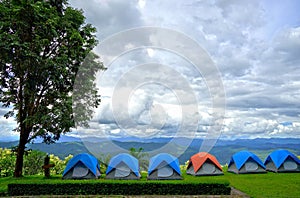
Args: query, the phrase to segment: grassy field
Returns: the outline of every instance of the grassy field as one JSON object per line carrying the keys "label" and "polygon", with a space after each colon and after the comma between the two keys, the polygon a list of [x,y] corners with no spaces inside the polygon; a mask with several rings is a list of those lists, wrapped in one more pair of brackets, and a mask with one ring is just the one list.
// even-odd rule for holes
{"label": "grassy field", "polygon": [[[244,192],[252,197],[258,198],[262,197],[300,197],[300,173],[284,173],[278,174],[274,173],[258,174],[242,174],[238,175],[226,172],[224,176],[209,176],[195,177],[188,175],[184,174],[184,180],[175,180],[171,182],[178,183],[176,182],[183,183],[195,182],[208,183],[223,183],[229,181],[230,185]],[[60,176],[54,176],[50,179],[46,179],[41,176],[29,176],[18,179],[9,177],[7,178],[0,178],[0,193],[3,195],[7,190],[7,184],[10,183],[64,183],[72,182],[76,183],[79,182],[83,182],[79,180],[62,180]],[[107,182],[111,182],[111,180],[104,180],[104,178],[100,178],[99,180],[85,180],[84,182],[88,183]],[[158,182],[156,181],[147,181],[144,173],[140,181],[117,181],[120,182],[133,182],[133,183],[142,181],[147,182]],[[167,182],[165,181],[158,181],[161,182]]]}
{"label": "grassy field", "polygon": [[230,173],[225,173],[224,178],[228,179],[230,185],[244,192],[252,197],[260,198],[271,197],[276,198],[274,197],[279,197],[296,198],[300,197],[300,173],[271,173],[269,172],[265,174],[243,174],[237,175]]}

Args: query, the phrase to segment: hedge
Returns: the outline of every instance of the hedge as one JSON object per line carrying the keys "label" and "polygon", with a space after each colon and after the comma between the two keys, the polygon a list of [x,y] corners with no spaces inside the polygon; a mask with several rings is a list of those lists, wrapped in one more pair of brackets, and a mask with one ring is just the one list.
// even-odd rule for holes
{"label": "hedge", "polygon": [[36,195],[229,195],[231,190],[228,183],[151,183],[147,182],[135,183],[123,183],[68,183],[46,184],[8,184],[8,195],[11,196]]}

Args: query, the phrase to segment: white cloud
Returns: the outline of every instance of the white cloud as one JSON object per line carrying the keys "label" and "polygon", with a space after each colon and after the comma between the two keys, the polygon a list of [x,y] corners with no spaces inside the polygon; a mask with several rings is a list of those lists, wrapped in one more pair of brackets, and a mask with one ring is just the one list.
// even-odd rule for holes
{"label": "white cloud", "polygon": [[[299,2],[295,0],[291,0],[287,2],[275,2],[252,0],[241,1],[235,0],[197,1],[193,0],[181,1],[148,1],[144,0],[130,1],[115,0],[109,1],[102,1],[92,0],[88,2],[71,0],[71,5],[82,8],[88,21],[98,28],[98,37],[101,42],[113,35],[127,29],[148,26],[167,28],[182,32],[196,41],[206,50],[220,70],[226,94],[226,117],[224,123],[222,138],[285,137],[300,137],[299,121],[300,117],[300,55],[300,25],[298,8]],[[153,34],[149,37],[141,33],[137,35],[131,35],[110,44],[104,49],[97,49],[108,70],[99,75],[97,83],[103,98],[101,106],[96,112],[89,129],[77,129],[85,135],[94,134],[106,136],[123,136],[127,135],[148,136],[174,136],[184,121],[185,133],[180,133],[191,136],[205,137],[213,122],[213,98],[218,97],[218,93],[209,86],[216,85],[216,79],[205,79],[191,63],[175,52],[154,47],[161,45],[181,49],[185,47],[188,52],[194,56],[201,56],[194,53],[194,49],[177,40],[170,42],[170,35],[164,34]],[[285,122],[291,122],[291,125],[281,125]]]}
{"label": "white cloud", "polygon": [[[19,136],[19,133],[15,131],[12,130],[16,128],[16,121],[11,117],[7,119],[2,116],[0,118],[0,129],[1,133],[0,138],[1,140],[8,141],[17,140]],[[6,112],[5,109],[2,109],[0,108],[1,115],[3,115],[2,112],[4,113]]]}
{"label": "white cloud", "polygon": [[[177,2],[137,1],[139,14],[132,13],[139,18],[128,23],[139,21],[140,25],[146,25],[170,28],[183,32],[195,40],[206,49],[220,69],[225,87],[227,103],[227,112],[224,127],[223,137],[244,138],[283,136],[292,133],[296,136],[300,136],[296,124],[289,126],[281,126],[280,122],[289,121],[294,122],[299,119],[300,112],[295,108],[300,106],[299,102],[300,95],[298,90],[299,80],[298,70],[299,58],[297,54],[299,50],[299,27],[284,27],[270,39],[270,27],[275,22],[269,20],[270,15],[269,8],[265,2],[257,1],[222,1],[210,2],[189,0],[191,1]],[[213,123],[212,113],[212,96],[203,78],[184,60],[174,53],[151,47],[129,52],[117,58],[110,67],[102,79],[103,90],[112,88],[110,93],[105,92],[108,98],[106,102],[112,98],[112,93],[119,92],[118,96],[126,101],[118,100],[114,107],[122,109],[121,105],[130,105],[128,110],[119,112],[122,122],[127,124],[131,134],[142,135],[139,129],[143,129],[133,124],[147,125],[151,134],[175,135],[171,131],[175,132],[184,116],[179,108],[187,108],[194,101],[187,98],[183,104],[178,95],[174,98],[174,93],[184,95],[183,83],[187,83],[191,89],[197,100],[198,113],[196,116],[199,122],[197,128],[199,137],[203,137]],[[176,72],[170,75],[169,70],[155,70],[150,66],[139,70],[136,66],[147,63],[159,63],[167,66]],[[114,129],[119,127],[115,122],[108,110],[111,105],[102,104],[101,119],[110,121]],[[150,42],[154,46],[168,41],[154,35],[153,37],[141,39],[146,42]],[[130,43],[124,46],[129,51],[140,44]],[[151,85],[155,80],[169,87],[163,88],[156,85]],[[165,43],[166,47],[180,45],[183,43]],[[138,82],[145,82],[147,86],[137,88]],[[179,74],[184,81],[174,74]],[[121,83],[118,90],[114,89]],[[119,80],[126,77],[126,81]],[[155,129],[161,131],[156,134]],[[128,116],[132,119],[129,123]],[[128,99],[128,93],[132,95]],[[104,119],[109,115],[110,119]],[[159,35],[167,37],[170,35]],[[166,75],[162,74],[167,71]]]}
{"label": "white cloud", "polygon": [[144,8],[146,4],[146,0],[138,0],[138,4],[141,9],[143,9]]}

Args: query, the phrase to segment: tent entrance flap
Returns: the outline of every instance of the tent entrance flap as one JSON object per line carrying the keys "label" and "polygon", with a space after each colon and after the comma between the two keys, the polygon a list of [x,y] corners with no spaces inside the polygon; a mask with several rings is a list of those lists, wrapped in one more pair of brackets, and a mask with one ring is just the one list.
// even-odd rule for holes
{"label": "tent entrance flap", "polygon": [[284,162],[283,167],[284,165],[284,169],[289,170],[293,170],[297,169],[297,165],[294,161],[290,160],[286,160],[288,161]]}
{"label": "tent entrance flap", "polygon": [[247,161],[245,164],[245,169],[248,171],[256,171],[258,168],[258,164],[255,162],[251,161]]}
{"label": "tent entrance flap", "polygon": [[205,163],[202,165],[202,169],[205,174],[209,174],[214,173],[216,169],[215,167],[216,166],[210,163]]}
{"label": "tent entrance flap", "polygon": [[124,163],[120,163],[116,168],[115,173],[115,177],[125,177],[129,176],[131,171],[129,167],[125,164]]}
{"label": "tent entrance flap", "polygon": [[172,176],[173,172],[173,170],[170,166],[166,165],[166,166],[159,168],[157,173],[158,175],[158,177],[168,177]]}
{"label": "tent entrance flap", "polygon": [[88,175],[89,169],[82,164],[83,163],[79,163],[74,167],[72,175],[73,178],[77,178],[86,177],[84,176]]}

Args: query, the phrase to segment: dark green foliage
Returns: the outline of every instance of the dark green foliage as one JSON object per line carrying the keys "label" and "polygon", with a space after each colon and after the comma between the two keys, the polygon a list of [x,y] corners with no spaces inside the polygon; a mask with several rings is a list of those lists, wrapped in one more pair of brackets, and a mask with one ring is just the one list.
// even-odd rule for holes
{"label": "dark green foliage", "polygon": [[8,193],[10,196],[31,195],[97,195],[95,194],[102,195],[202,195],[226,195],[230,194],[230,188],[228,183],[204,183],[173,183],[165,181],[166,182],[142,182],[136,183],[126,182],[128,183],[115,181],[116,182],[103,182],[99,181],[99,183],[77,183],[43,184],[8,184]]}
{"label": "dark green foliage", "polygon": [[24,173],[25,175],[29,175],[42,174],[43,172],[42,166],[43,166],[44,159],[46,155],[46,153],[40,151],[32,150],[31,151],[30,150],[26,156],[25,154],[24,163]]}

